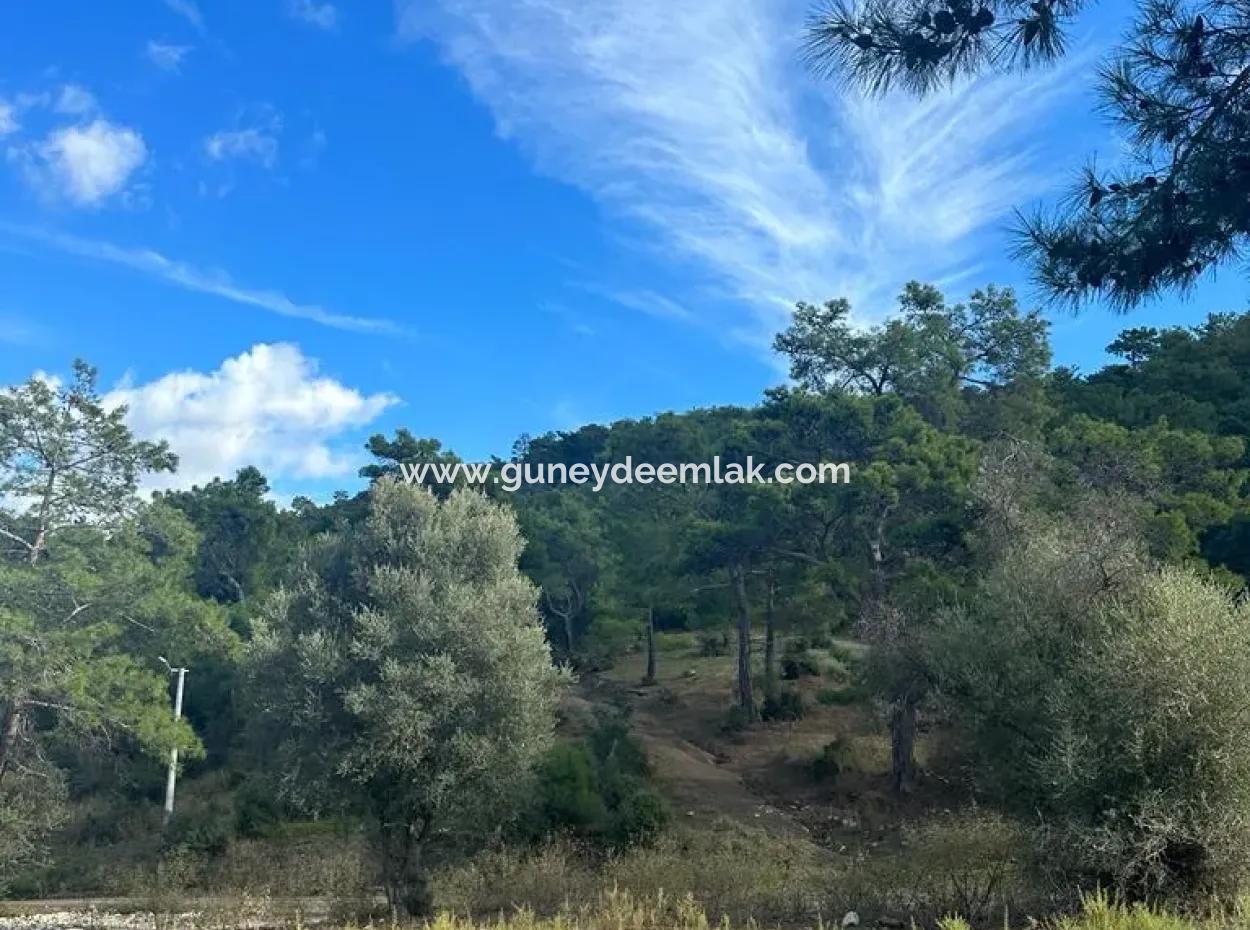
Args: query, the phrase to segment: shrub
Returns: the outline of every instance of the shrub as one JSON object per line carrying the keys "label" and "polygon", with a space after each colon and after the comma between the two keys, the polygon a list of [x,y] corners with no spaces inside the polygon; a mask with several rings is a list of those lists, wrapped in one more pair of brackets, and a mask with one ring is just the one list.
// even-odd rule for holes
{"label": "shrub", "polygon": [[715,657],[727,655],[729,651],[730,641],[728,632],[724,631],[716,632],[706,631],[698,634],[699,654],[704,657]]}
{"label": "shrub", "polygon": [[668,821],[668,812],[661,799],[645,783],[650,770],[642,747],[630,733],[623,713],[601,713],[593,729],[581,740],[562,742],[551,748],[539,768],[532,809],[522,825],[522,832],[534,840],[562,832],[613,848],[652,841]]}
{"label": "shrub", "polygon": [[739,704],[735,703],[726,710],[720,726],[721,732],[726,735],[738,734],[749,728],[755,721],[751,713]]}
{"label": "shrub", "polygon": [[698,644],[696,635],[690,631],[680,630],[676,631],[667,631],[657,634],[657,650],[662,653],[685,653],[695,649]]}
{"label": "shrub", "polygon": [[608,840],[613,847],[625,847],[651,844],[660,836],[670,819],[669,807],[658,793],[640,784],[635,784],[620,800],[612,815],[607,834]]}
{"label": "shrub", "polygon": [[583,743],[561,743],[551,748],[539,768],[536,791],[541,818],[539,829],[541,833],[564,829],[577,833],[593,832],[602,828],[607,818],[606,804],[599,790],[595,762],[588,746]]}
{"label": "shrub", "polygon": [[843,769],[843,747],[840,739],[836,739],[825,744],[818,755],[812,761],[810,767],[812,777],[819,782],[832,781],[836,779]]}
{"label": "shrub", "polygon": [[579,645],[577,660],[579,668],[591,671],[599,671],[611,668],[616,659],[638,648],[641,635],[641,627],[636,618],[622,617],[605,613],[596,614],[585,636]]}
{"label": "shrub", "polygon": [[1042,834],[1052,853],[1042,859],[1066,879],[1109,885],[1129,897],[1189,897],[1244,891],[1250,871],[1243,851],[1250,846],[1250,743],[1245,738],[1250,697],[1250,605],[1236,601],[1226,589],[1187,570],[1150,571],[1129,545],[1110,536],[1118,515],[1108,508],[1069,525],[1035,528],[1005,554],[968,611],[946,617],[932,643],[936,668],[957,719],[968,728],[987,783],[1009,807],[1041,819]]}
{"label": "shrub", "polygon": [[792,681],[804,677],[820,676],[820,666],[813,656],[806,652],[784,655],[781,665],[781,678]]}
{"label": "shrub", "polygon": [[859,664],[862,658],[862,653],[852,649],[845,645],[831,640],[827,650],[831,658],[847,669],[852,668]]}
{"label": "shrub", "polygon": [[823,706],[840,706],[852,704],[856,698],[856,692],[851,688],[832,688],[826,687],[817,692],[816,701]]}
{"label": "shrub", "polygon": [[761,718],[767,721],[793,721],[801,719],[805,713],[805,705],[801,694],[794,690],[787,689],[766,697],[762,707]]}

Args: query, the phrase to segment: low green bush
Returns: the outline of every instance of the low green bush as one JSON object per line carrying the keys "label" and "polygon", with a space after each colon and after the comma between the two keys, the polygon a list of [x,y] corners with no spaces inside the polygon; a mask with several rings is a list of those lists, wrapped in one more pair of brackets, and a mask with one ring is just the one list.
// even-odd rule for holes
{"label": "low green bush", "polygon": [[840,740],[836,739],[825,744],[809,766],[813,779],[819,782],[830,782],[835,780],[843,769],[843,748]]}
{"label": "low green bush", "polygon": [[522,821],[521,832],[532,840],[563,833],[615,849],[652,841],[668,822],[668,810],[661,797],[648,786],[649,767],[642,747],[630,733],[626,718],[618,713],[602,713],[593,728],[583,739],[562,741],[551,749],[539,767],[533,805]]}
{"label": "low green bush", "polygon": [[699,654],[704,657],[715,657],[727,655],[730,647],[730,641],[729,634],[724,631],[705,631],[698,634]]}
{"label": "low green bush", "polygon": [[857,696],[855,690],[849,687],[837,688],[828,687],[818,690],[816,697],[817,703],[823,706],[844,706],[854,703]]}
{"label": "low green bush", "polygon": [[795,721],[800,719],[804,716],[806,708],[801,694],[794,690],[786,689],[766,697],[762,707],[761,714],[762,719],[766,721]]}

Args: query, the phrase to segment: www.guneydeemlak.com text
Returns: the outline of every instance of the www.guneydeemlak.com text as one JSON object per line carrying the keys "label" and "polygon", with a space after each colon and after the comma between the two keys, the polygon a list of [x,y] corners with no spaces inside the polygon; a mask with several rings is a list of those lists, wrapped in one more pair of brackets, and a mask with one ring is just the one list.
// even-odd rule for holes
{"label": "www.guneydeemlak.com text", "polygon": [[764,463],[747,456],[744,462],[724,462],[716,455],[710,462],[690,463],[666,463],[634,462],[630,455],[622,461],[605,463],[448,462],[400,463],[402,480],[416,484],[454,484],[483,485],[491,482],[510,493],[531,485],[569,485],[588,486],[598,493],[610,484],[660,484],[664,485],[685,484],[778,484],[782,485],[847,484],[852,479],[849,463]]}

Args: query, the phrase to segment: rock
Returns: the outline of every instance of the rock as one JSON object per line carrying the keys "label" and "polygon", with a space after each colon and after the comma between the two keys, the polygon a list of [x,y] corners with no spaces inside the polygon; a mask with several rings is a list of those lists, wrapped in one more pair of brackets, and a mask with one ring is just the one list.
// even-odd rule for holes
{"label": "rock", "polygon": [[846,912],[841,921],[842,928],[857,927],[860,923],[860,919],[858,914],[854,910]]}

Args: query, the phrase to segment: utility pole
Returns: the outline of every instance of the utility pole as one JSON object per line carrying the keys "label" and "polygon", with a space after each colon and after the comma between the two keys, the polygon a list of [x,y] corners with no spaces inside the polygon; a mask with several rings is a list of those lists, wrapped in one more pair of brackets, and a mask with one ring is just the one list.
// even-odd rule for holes
{"label": "utility pole", "polygon": [[[178,761],[178,750],[175,746],[171,751],[167,777],[164,808],[164,824],[168,825],[173,815]],[[172,668],[164,657],[160,657],[160,661],[165,665],[171,676],[177,674],[174,704],[174,716],[175,722],[181,718],[186,674],[188,670],[186,667]]]}

